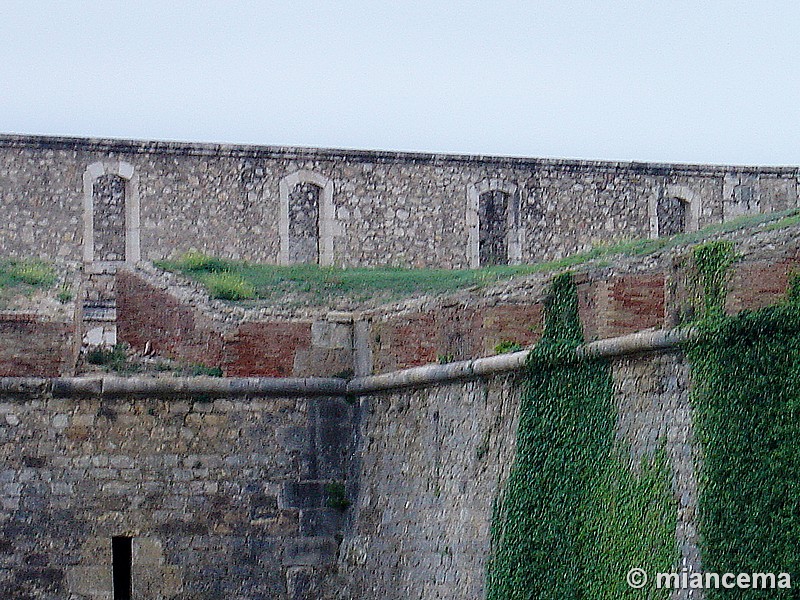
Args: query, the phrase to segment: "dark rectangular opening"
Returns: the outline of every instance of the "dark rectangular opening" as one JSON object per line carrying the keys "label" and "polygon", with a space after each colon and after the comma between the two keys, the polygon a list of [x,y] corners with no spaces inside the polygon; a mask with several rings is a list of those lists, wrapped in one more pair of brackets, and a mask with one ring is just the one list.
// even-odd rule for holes
{"label": "dark rectangular opening", "polygon": [[112,538],[112,557],[113,579],[113,596],[114,600],[131,600],[132,580],[132,537],[116,536]]}

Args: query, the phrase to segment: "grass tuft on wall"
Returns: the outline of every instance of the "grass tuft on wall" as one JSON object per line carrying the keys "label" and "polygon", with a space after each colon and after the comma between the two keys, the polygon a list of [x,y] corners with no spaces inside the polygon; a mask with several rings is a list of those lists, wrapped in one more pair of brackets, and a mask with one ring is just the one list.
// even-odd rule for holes
{"label": "grass tuft on wall", "polygon": [[0,260],[0,289],[16,287],[45,288],[52,286],[56,281],[57,277],[54,268],[46,262],[34,259],[24,260],[19,260],[9,259],[7,260]]}
{"label": "grass tuft on wall", "polygon": [[552,261],[532,264],[491,266],[478,269],[413,269],[392,267],[352,268],[326,267],[309,264],[285,266],[249,263],[219,258],[196,251],[191,251],[176,259],[155,262],[158,266],[167,270],[178,271],[208,286],[215,274],[227,273],[238,277],[252,287],[254,298],[300,304],[322,304],[344,297],[360,302],[376,298],[385,301],[399,300],[413,295],[447,293],[476,286],[481,287],[514,277],[543,273],[555,273],[576,267],[591,261],[603,262],[618,256],[641,256],[664,250],[702,241],[710,237],[755,227],[777,229],[797,225],[798,209],[778,213],[745,216],[723,223],[709,226],[701,230],[664,238],[630,240],[598,245],[586,251]]}

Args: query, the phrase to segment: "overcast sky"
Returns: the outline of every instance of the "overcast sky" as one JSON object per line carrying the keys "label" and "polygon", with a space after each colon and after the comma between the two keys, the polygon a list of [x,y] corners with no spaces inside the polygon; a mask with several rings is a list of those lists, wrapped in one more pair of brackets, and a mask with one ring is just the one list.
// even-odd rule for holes
{"label": "overcast sky", "polygon": [[666,0],[644,2],[593,0],[424,2],[413,0],[244,2],[222,1],[59,2],[0,0],[0,132],[105,137],[641,161],[800,165],[800,1]]}

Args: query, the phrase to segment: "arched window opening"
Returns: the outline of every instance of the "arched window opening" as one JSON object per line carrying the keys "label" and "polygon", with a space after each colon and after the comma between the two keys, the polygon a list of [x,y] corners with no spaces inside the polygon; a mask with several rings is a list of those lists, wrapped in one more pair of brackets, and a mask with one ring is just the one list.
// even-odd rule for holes
{"label": "arched window opening", "polygon": [[334,188],[332,180],[318,173],[306,170],[299,170],[284,177],[279,181],[280,203],[279,225],[280,239],[280,247],[278,257],[279,264],[285,265],[301,263],[319,264],[323,266],[334,265],[334,244],[336,236],[342,235],[342,229],[336,217],[336,209],[333,202]]}
{"label": "arched window opening", "polygon": [[84,260],[87,264],[96,263],[117,263],[124,262],[135,265],[140,259],[138,178],[132,165],[123,161],[116,162],[96,162],[88,165],[83,175],[84,205]]}

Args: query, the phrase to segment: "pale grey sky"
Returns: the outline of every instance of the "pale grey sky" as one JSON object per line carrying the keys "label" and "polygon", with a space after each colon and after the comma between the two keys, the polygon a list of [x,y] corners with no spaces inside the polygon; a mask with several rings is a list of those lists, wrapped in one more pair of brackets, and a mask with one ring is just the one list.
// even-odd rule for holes
{"label": "pale grey sky", "polygon": [[0,132],[87,136],[621,160],[800,165],[800,3],[793,1],[666,0],[647,2],[597,0],[424,2],[413,0],[386,2],[380,0],[220,2],[159,0],[116,2],[0,0]]}

